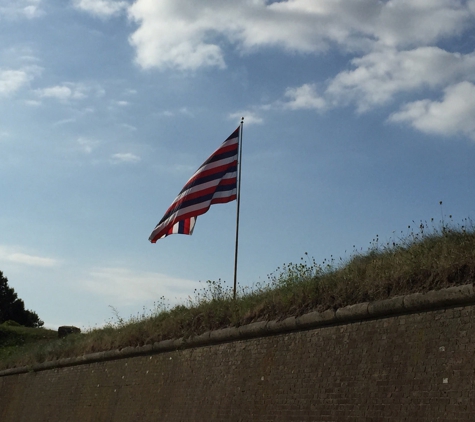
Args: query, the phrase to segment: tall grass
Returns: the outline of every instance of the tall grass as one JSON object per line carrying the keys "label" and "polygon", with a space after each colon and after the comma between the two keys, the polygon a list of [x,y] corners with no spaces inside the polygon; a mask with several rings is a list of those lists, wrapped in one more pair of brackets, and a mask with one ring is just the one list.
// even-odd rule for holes
{"label": "tall grass", "polygon": [[423,221],[408,227],[408,233],[382,243],[377,235],[366,252],[354,250],[350,258],[337,260],[332,257],[319,264],[307,254],[297,263],[288,263],[267,276],[267,280],[252,287],[243,287],[239,290],[237,299],[233,301],[233,288],[220,280],[203,282],[185,304],[171,307],[164,298],[160,298],[151,311],[142,313],[124,320],[116,309],[112,308],[114,317],[102,328],[39,345],[0,363],[2,367],[28,365],[33,363],[113,349],[149,344],[166,339],[196,336],[206,331],[232,326],[238,326],[261,320],[283,319],[289,316],[297,316],[313,310],[323,311],[362,302],[385,299],[394,296],[443,288],[473,282],[475,278],[475,231],[471,220],[465,219],[462,224],[445,223],[443,219],[437,227],[433,221]]}

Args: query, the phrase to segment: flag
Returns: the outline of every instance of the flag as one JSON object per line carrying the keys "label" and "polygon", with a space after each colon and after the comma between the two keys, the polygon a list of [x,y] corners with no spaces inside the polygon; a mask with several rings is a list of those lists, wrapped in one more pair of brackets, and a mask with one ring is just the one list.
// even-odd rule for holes
{"label": "flag", "polygon": [[166,212],[151,234],[149,240],[153,243],[166,236],[177,233],[191,235],[198,216],[207,212],[211,205],[219,203],[226,203],[237,199],[237,169],[240,126],[225,141],[199,168],[188,181]]}

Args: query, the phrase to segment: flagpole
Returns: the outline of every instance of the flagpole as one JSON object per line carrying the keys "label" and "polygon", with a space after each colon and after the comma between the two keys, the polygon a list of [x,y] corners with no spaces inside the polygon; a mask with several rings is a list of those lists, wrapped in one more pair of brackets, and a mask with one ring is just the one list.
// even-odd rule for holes
{"label": "flagpole", "polygon": [[238,170],[237,193],[237,203],[236,226],[236,232],[235,251],[234,274],[234,278],[233,299],[236,300],[237,282],[237,276],[238,254],[239,227],[240,205],[240,200],[241,178],[241,169],[242,147],[243,127],[244,117],[242,117],[240,124],[239,139]]}

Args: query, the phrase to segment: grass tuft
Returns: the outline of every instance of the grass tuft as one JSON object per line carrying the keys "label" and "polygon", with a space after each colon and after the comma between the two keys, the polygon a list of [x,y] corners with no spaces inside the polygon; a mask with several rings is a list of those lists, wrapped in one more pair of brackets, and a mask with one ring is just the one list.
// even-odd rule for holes
{"label": "grass tuft", "polygon": [[[205,281],[184,304],[171,307],[162,296],[152,310],[124,320],[116,309],[111,306],[114,317],[102,328],[92,329],[84,334],[72,335],[65,338],[31,343],[20,347],[0,345],[1,368],[16,366],[27,366],[35,363],[109,350],[146,345],[166,339],[196,336],[207,331],[232,326],[238,326],[262,320],[284,319],[289,316],[298,316],[314,310],[322,312],[328,309],[335,309],[357,303],[386,299],[390,297],[472,283],[475,278],[475,229],[470,219],[465,219],[462,225],[447,224],[443,221],[436,227],[433,222],[422,221],[409,227],[410,233],[383,243],[377,235],[364,254],[355,250],[350,258],[337,260],[332,257],[320,264],[306,254],[299,262],[286,264],[267,276],[266,282],[258,283],[251,288],[243,286],[238,292],[238,298],[234,301],[232,288],[223,281]],[[22,327],[5,327],[0,330],[26,329]],[[38,333],[42,329],[31,329]]]}

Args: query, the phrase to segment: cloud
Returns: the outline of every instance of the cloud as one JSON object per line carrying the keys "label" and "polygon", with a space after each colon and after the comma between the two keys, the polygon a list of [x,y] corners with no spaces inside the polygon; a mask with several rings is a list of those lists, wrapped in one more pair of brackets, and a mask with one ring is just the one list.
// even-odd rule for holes
{"label": "cloud", "polygon": [[[439,104],[427,100],[411,103],[390,118],[422,127],[421,118],[411,120],[409,116],[425,107],[432,112],[453,101],[451,87],[464,82],[471,83],[475,81],[475,52],[464,54],[460,52],[444,50],[439,42],[462,34],[475,23],[475,1],[432,0],[283,0],[279,1],[257,0],[203,0],[198,3],[192,0],[137,0],[128,9],[129,18],[139,26],[130,37],[130,43],[136,50],[136,62],[143,68],[194,70],[204,67],[226,68],[225,52],[231,48],[242,54],[251,54],[263,48],[277,48],[295,54],[318,54],[334,48],[352,56],[349,68],[318,85],[312,81],[286,89],[282,99],[266,105],[250,106],[248,123],[262,123],[262,112],[269,110],[313,110],[321,112],[336,107],[353,105],[360,114],[408,96],[426,95],[428,90],[435,94],[445,92],[444,100]],[[447,134],[455,118],[440,118],[439,128],[446,127]],[[229,118],[239,118],[241,113],[230,113]],[[461,129],[464,134],[470,133],[470,129]]]}
{"label": "cloud", "polygon": [[173,111],[169,110],[166,110],[162,111],[158,113],[160,116],[167,117],[174,117],[175,115],[175,113]]}
{"label": "cloud", "polygon": [[33,78],[27,71],[23,70],[13,70],[9,69],[5,70],[0,69],[0,97],[4,97],[8,96],[21,88],[27,84]]}
{"label": "cloud", "polygon": [[86,88],[82,85],[70,83],[35,90],[35,93],[41,98],[51,98],[56,99],[63,102],[67,101],[71,99],[81,99],[86,98]]}
{"label": "cloud", "polygon": [[96,148],[99,143],[98,141],[92,140],[87,138],[83,138],[81,137],[77,139],[77,143],[82,151],[87,154],[90,154]]}
{"label": "cloud", "polygon": [[164,117],[175,117],[179,115],[193,117],[194,115],[192,111],[191,111],[186,107],[182,107],[176,110],[164,110],[159,112],[158,115]]}
{"label": "cloud", "polygon": [[180,300],[185,299],[197,286],[196,282],[189,280],[172,277],[159,273],[135,271],[125,268],[116,268],[104,267],[94,269],[88,274],[87,278],[79,283],[82,288],[92,293],[106,298],[111,301],[114,305],[124,305],[143,304],[143,302],[154,298],[158,299],[163,296]]}
{"label": "cloud", "polygon": [[246,111],[241,111],[229,114],[228,118],[231,120],[240,121],[241,118],[244,117],[244,122],[246,125],[255,124],[261,124],[263,123],[263,119],[256,111],[244,110]]}
{"label": "cloud", "polygon": [[449,136],[459,134],[466,135],[475,141],[475,84],[466,81],[450,86],[444,90],[444,98],[440,101],[421,100],[407,104],[398,112],[394,113],[390,116],[389,121],[394,122],[401,122],[408,123],[413,127],[425,133]]}
{"label": "cloud", "polygon": [[373,26],[368,33],[376,37],[380,44],[388,46],[411,46],[421,44],[431,44],[445,37],[460,34],[470,23],[473,18],[468,2],[448,0],[391,0],[381,4],[380,14],[374,21]]}
{"label": "cloud", "polygon": [[134,126],[129,124],[123,123],[122,122],[121,127],[122,127],[130,131],[137,131],[137,127]]}
{"label": "cloud", "polygon": [[436,47],[422,47],[411,50],[401,52],[391,48],[370,53],[362,57],[356,58],[350,62],[356,69],[341,72],[327,82],[326,88],[319,95],[315,84],[305,84],[299,87],[291,87],[286,89],[285,94],[284,108],[295,110],[302,109],[311,109],[320,110],[354,103],[359,112],[365,112],[375,107],[389,102],[399,93],[416,92],[424,88],[439,89],[453,83],[469,79],[475,80],[475,53],[465,55],[458,53],[451,53]]}
{"label": "cloud", "polygon": [[104,0],[74,0],[73,4],[76,9],[89,13],[97,17],[106,18],[119,15],[128,8],[128,2],[124,1]]}
{"label": "cloud", "polygon": [[353,59],[351,63],[357,68],[353,70],[341,72],[329,82],[325,95],[335,106],[351,102],[356,103],[359,112],[364,112],[371,108],[389,102],[397,93],[417,90],[424,87],[435,88],[443,86],[452,82],[461,81],[468,78],[475,79],[475,53],[465,55],[448,52],[437,47],[422,47],[407,51],[399,51],[392,49],[387,49],[370,53],[360,58]]}
{"label": "cloud", "polygon": [[59,263],[56,259],[38,256],[28,254],[19,252],[13,248],[2,246],[0,246],[0,261],[9,262],[24,265],[42,267],[53,267],[58,265]]}
{"label": "cloud", "polygon": [[474,18],[470,9],[471,3],[449,0],[426,1],[422,0],[392,0],[383,2],[375,0],[292,0],[273,2],[262,0],[203,0],[199,2],[192,0],[137,0],[128,10],[129,18],[138,24],[138,29],[130,36],[130,42],[136,49],[136,61],[142,68],[176,68],[184,70],[193,70],[203,67],[225,68],[223,46],[230,43],[243,52],[250,52],[263,47],[277,47],[291,52],[316,53],[324,51],[334,45],[346,51],[372,51],[377,46],[399,48],[431,44],[445,37],[461,33]]}
{"label": "cloud", "polygon": [[112,163],[116,164],[123,163],[136,163],[140,161],[141,159],[140,157],[131,153],[117,153],[112,155]]}
{"label": "cloud", "polygon": [[3,0],[0,6],[0,18],[13,19],[25,18],[30,19],[36,18],[45,14],[40,7],[41,0]]}
{"label": "cloud", "polygon": [[35,100],[25,100],[25,104],[28,106],[35,107],[41,106],[41,101]]}
{"label": "cloud", "polygon": [[[158,67],[159,68],[172,67],[180,69],[195,69],[205,66],[213,66],[224,68],[224,59],[220,47],[215,44],[205,41],[208,31],[214,29],[206,23],[207,19],[201,19],[194,12],[199,4],[194,5],[190,2],[178,1],[174,2],[167,0],[158,2],[151,0],[138,0],[129,8],[129,17],[140,24],[136,32],[130,37],[130,41],[137,51],[136,61],[141,67],[146,68]],[[184,5],[185,9],[180,10]]]}
{"label": "cloud", "polygon": [[[57,127],[60,126],[65,125],[76,122],[76,118],[68,118],[64,119],[57,121],[52,124],[53,127]],[[41,102],[38,103],[41,105]]]}
{"label": "cloud", "polygon": [[289,100],[284,103],[284,107],[292,110],[307,109],[321,110],[325,109],[327,105],[326,100],[317,93],[316,86],[313,84],[305,84],[301,86],[296,88],[287,88],[284,96],[289,99]]}

